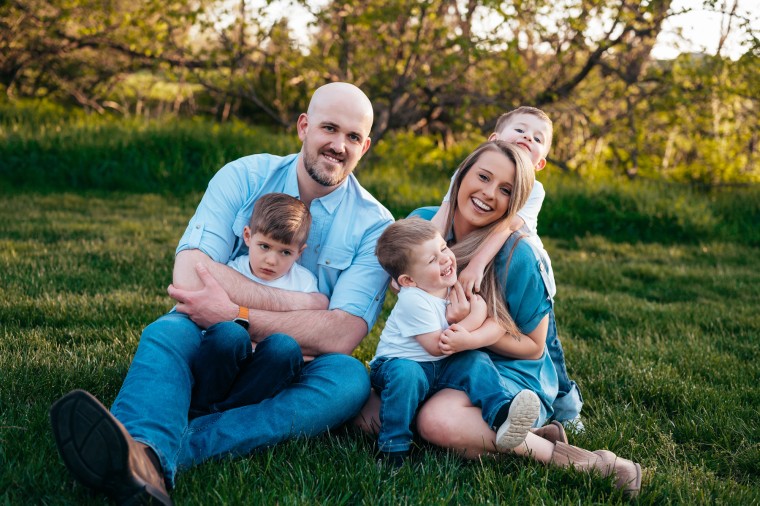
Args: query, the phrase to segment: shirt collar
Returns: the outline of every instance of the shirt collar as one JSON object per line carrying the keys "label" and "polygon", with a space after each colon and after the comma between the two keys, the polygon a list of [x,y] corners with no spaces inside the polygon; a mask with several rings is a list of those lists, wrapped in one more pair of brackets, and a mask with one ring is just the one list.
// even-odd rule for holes
{"label": "shirt collar", "polygon": [[282,192],[296,198],[300,198],[298,185],[297,178],[297,165],[300,155],[295,157],[294,157],[291,163],[292,167],[288,172]]}

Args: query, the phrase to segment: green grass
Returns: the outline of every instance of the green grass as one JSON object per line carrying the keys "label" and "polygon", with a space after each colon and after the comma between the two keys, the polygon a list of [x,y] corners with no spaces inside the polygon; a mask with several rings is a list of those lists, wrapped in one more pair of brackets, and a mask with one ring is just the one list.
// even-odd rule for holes
{"label": "green grass", "polygon": [[[570,440],[589,449],[606,448],[642,463],[648,473],[640,504],[760,504],[760,363],[758,301],[760,297],[760,259],[756,245],[715,239],[722,233],[709,227],[732,227],[708,222],[702,227],[706,240],[690,235],[679,241],[653,234],[645,240],[625,240],[616,230],[607,235],[582,228],[544,236],[558,280],[557,319],[571,374],[584,391],[587,432]],[[48,408],[56,398],[73,388],[86,388],[108,404],[114,399],[127,370],[142,328],[173,305],[164,290],[169,282],[174,247],[200,195],[179,196],[84,191],[53,193],[19,191],[0,194],[0,504],[102,504],[102,499],[73,484],[57,454],[49,429]],[[206,463],[179,475],[173,497],[178,504],[525,504],[578,504],[627,502],[608,480],[508,457],[467,463],[448,453],[422,444],[415,449],[415,464],[395,474],[374,463],[371,438],[345,429],[318,438],[295,440],[247,457]],[[372,357],[380,328],[379,324],[354,354],[363,361]],[[696,195],[692,207],[716,212],[715,200]],[[571,187],[580,205],[585,205],[579,187]]]}

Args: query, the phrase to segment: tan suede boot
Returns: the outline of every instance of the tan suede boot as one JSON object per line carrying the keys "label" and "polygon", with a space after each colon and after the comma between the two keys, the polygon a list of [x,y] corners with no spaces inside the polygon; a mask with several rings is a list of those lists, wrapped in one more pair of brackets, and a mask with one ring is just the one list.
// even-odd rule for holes
{"label": "tan suede boot", "polygon": [[567,444],[568,440],[563,425],[559,422],[555,420],[551,422],[551,423],[539,428],[534,428],[530,429],[532,433],[555,444],[559,442]]}
{"label": "tan suede boot", "polygon": [[580,471],[598,470],[603,477],[614,476],[616,485],[632,498],[640,492],[642,475],[640,465],[629,460],[618,457],[612,452],[601,450],[593,452],[560,442],[554,444],[556,445],[550,463],[565,467],[573,466]]}

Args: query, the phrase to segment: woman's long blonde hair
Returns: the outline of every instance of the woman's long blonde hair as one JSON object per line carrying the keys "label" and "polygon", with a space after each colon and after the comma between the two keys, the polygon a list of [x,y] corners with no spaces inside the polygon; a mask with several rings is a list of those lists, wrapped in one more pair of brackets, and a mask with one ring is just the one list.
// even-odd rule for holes
{"label": "woman's long blonde hair", "polygon": [[[466,175],[484,153],[489,152],[501,153],[515,165],[515,177],[508,206],[504,215],[492,223],[474,231],[463,238],[455,238],[456,242],[451,248],[456,256],[459,273],[469,264],[478,248],[490,234],[502,227],[508,227],[511,218],[525,205],[534,185],[535,171],[526,153],[518,145],[501,141],[492,141],[480,144],[460,165],[451,188],[449,212],[447,217],[446,230],[452,230],[455,214],[458,208],[458,194],[463,180]],[[510,335],[519,337],[521,334],[510,315],[499,283],[496,276],[494,260],[490,261],[485,270],[482,284],[479,292],[488,305],[488,314]]]}

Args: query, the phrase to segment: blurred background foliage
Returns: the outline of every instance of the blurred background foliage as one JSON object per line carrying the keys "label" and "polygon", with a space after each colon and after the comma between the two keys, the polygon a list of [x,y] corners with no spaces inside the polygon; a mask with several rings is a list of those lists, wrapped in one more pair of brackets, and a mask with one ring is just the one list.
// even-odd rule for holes
{"label": "blurred background foliage", "polygon": [[[305,0],[8,0],[0,4],[0,88],[3,93],[3,141],[17,148],[30,140],[7,126],[22,114],[54,114],[24,100],[61,104],[80,135],[93,135],[108,128],[130,129],[135,143],[161,143],[149,120],[166,121],[166,117],[205,117],[223,123],[209,132],[221,144],[211,159],[192,155],[194,129],[181,130],[187,137],[184,147],[169,146],[160,170],[171,180],[177,149],[190,149],[194,167],[221,166],[233,145],[245,145],[238,123],[288,131],[307,104],[310,92],[327,81],[353,81],[373,99],[376,115],[372,136],[380,153],[416,170],[413,156],[419,156],[428,176],[450,171],[461,154],[459,146],[484,139],[500,114],[521,104],[543,107],[555,121],[555,140],[549,159],[555,169],[589,179],[656,179],[708,187],[759,182],[760,41],[735,0],[695,0],[695,6],[723,11],[726,24],[723,33],[742,31],[746,52],[736,60],[723,56],[720,46],[715,54],[682,54],[674,60],[655,60],[650,53],[666,19],[683,13],[672,7],[672,0],[331,0],[320,2]],[[134,156],[121,136],[104,148],[103,157]],[[108,167],[100,166],[105,187],[119,186],[124,178],[142,177],[142,173],[105,175]],[[67,132],[61,132],[40,143],[68,143]],[[117,118],[118,127],[92,120],[97,116]],[[297,14],[310,20],[304,28],[290,22]],[[39,146],[42,160],[53,146]],[[3,172],[18,170],[3,159]],[[424,149],[403,157],[397,152]]]}

